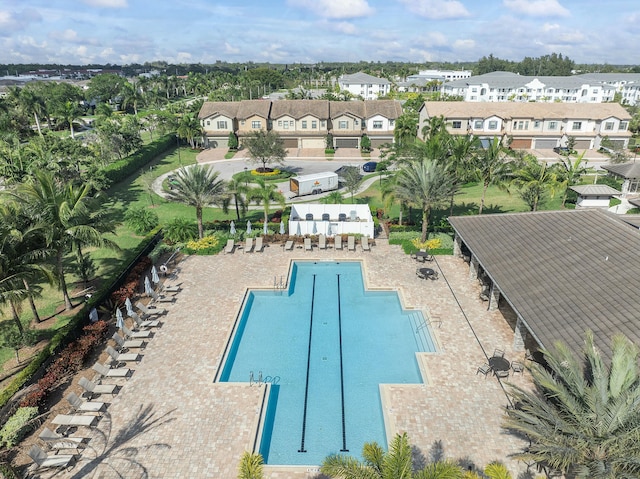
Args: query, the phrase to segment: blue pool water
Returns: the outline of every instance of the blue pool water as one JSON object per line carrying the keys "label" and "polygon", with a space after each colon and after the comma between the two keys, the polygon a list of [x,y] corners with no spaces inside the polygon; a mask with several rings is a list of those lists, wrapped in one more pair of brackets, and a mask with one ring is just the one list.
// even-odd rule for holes
{"label": "blue pool water", "polygon": [[247,296],[219,380],[225,382],[248,382],[252,371],[256,381],[261,373],[263,380],[272,384],[260,450],[267,464],[304,465],[320,464],[327,454],[345,452],[359,458],[364,443],[375,441],[386,447],[386,440],[380,398],[379,383],[422,383],[415,355],[419,351],[434,351],[435,347],[420,312],[402,310],[396,291],[365,291],[360,262],[295,262],[292,266],[289,289],[284,291],[250,291]]}

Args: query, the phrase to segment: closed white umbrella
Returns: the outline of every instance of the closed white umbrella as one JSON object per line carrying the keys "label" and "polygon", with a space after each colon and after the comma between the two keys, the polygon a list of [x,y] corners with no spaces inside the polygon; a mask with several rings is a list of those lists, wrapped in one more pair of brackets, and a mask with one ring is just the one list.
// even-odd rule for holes
{"label": "closed white umbrella", "polygon": [[246,233],[247,235],[251,233],[252,229],[250,220],[248,220],[247,223],[247,228]]}
{"label": "closed white umbrella", "polygon": [[314,220],[312,230],[312,234],[317,234],[317,226],[315,221]]}
{"label": "closed white umbrella", "polygon": [[296,234],[297,236],[301,236],[301,228],[300,223],[298,220],[297,225]]}
{"label": "closed white umbrella", "polygon": [[150,280],[148,275],[146,276],[145,277],[144,286],[145,290],[145,294],[151,296],[153,291]]}
{"label": "closed white umbrella", "polygon": [[121,329],[124,324],[122,312],[121,312],[120,308],[117,308],[116,311],[116,327],[119,329]]}
{"label": "closed white umbrella", "polygon": [[134,309],[133,311],[131,300],[127,297],[125,301],[125,306],[127,311],[127,315],[131,317],[134,312]]}
{"label": "closed white umbrella", "polygon": [[281,221],[280,224],[280,231],[279,229],[280,234],[285,234],[285,228],[284,221]]}
{"label": "closed white umbrella", "polygon": [[268,224],[266,221],[263,226],[263,235],[267,235],[268,233]]}
{"label": "closed white umbrella", "polygon": [[156,267],[153,264],[151,271],[151,278],[152,282],[156,285],[158,285],[160,281]]}
{"label": "closed white umbrella", "polygon": [[236,230],[234,221],[232,220],[230,224],[230,233],[231,235],[235,235],[236,234]]}
{"label": "closed white umbrella", "polygon": [[328,222],[327,231],[327,236],[331,236],[332,235],[331,224],[332,223]]}

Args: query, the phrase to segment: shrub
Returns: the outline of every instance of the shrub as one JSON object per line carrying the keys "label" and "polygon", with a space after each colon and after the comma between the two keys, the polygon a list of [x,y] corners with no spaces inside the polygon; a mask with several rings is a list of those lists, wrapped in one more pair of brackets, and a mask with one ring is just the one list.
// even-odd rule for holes
{"label": "shrub", "polygon": [[20,407],[9,419],[0,431],[0,445],[7,447],[12,447],[19,443],[22,438],[29,432],[34,429],[33,425],[29,423],[38,416],[39,412],[37,407]]}
{"label": "shrub", "polygon": [[133,267],[123,284],[119,289],[112,292],[111,299],[116,305],[123,305],[127,297],[132,297],[137,293],[139,286],[141,277],[145,270],[151,266],[151,259],[148,257],[144,257]]}
{"label": "shrub", "polygon": [[141,235],[147,234],[156,227],[158,226],[159,222],[158,215],[154,212],[145,207],[135,207],[128,210],[127,211],[124,216],[125,222],[136,234]]}
{"label": "shrub", "polygon": [[121,160],[112,163],[106,166],[103,170],[105,177],[112,183],[120,182],[129,176],[135,173],[155,158],[175,145],[175,138],[174,134],[168,134],[142,147],[135,153],[126,157]]}
{"label": "shrub", "polygon": [[230,132],[229,134],[228,141],[228,146],[229,150],[237,150],[238,148],[238,139],[234,132]]}
{"label": "shrub", "polygon": [[442,243],[441,239],[437,238],[428,239],[427,241],[423,242],[418,237],[411,241],[411,242],[415,248],[420,249],[426,249],[429,251],[441,248]]}
{"label": "shrub", "polygon": [[196,223],[185,218],[179,217],[172,220],[163,227],[164,238],[171,243],[183,243],[192,240],[198,236],[197,224]]}
{"label": "shrub", "polygon": [[371,150],[371,141],[367,135],[363,135],[361,139],[361,148],[362,152],[370,152]]}
{"label": "shrub", "polygon": [[609,205],[609,207],[617,206],[617,205],[621,204],[621,200],[618,198],[614,198],[613,196],[610,200]]}
{"label": "shrub", "polygon": [[625,213],[628,214],[640,214],[640,208],[631,208]]}
{"label": "shrub", "polygon": [[251,171],[251,175],[261,177],[272,177],[277,176],[281,174],[281,170],[277,169],[274,169],[270,171],[266,171],[264,172],[254,169],[252,170]]}
{"label": "shrub", "polygon": [[332,148],[326,148],[325,150],[325,154],[327,155],[331,155],[335,154],[335,150]]}
{"label": "shrub", "polygon": [[188,254],[196,254],[205,255],[216,254],[220,250],[219,246],[221,243],[216,235],[210,235],[212,236],[207,236],[199,240],[190,241],[185,245],[184,252]]}

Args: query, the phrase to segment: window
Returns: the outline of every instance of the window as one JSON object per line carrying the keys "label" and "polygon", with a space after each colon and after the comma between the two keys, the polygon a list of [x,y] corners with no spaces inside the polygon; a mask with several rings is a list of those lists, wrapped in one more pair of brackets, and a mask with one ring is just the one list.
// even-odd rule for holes
{"label": "window", "polygon": [[347,129],[348,125],[348,122],[343,120],[342,120],[340,121],[339,122],[339,129]]}
{"label": "window", "polygon": [[393,120],[389,120],[389,125],[390,127],[394,127],[395,121]]}
{"label": "window", "polygon": [[280,119],[277,124],[278,124],[279,128],[280,127],[282,126],[282,122]]}
{"label": "window", "polygon": [[528,121],[524,121],[520,120],[522,121],[515,121],[514,124],[514,129],[519,130],[524,130],[528,129],[528,125],[529,123]]}
{"label": "window", "polygon": [[[312,121],[311,124],[312,129],[317,129],[317,121]],[[323,127],[324,125],[324,120],[323,122]]]}
{"label": "window", "polygon": [[241,120],[241,125],[244,126],[245,124],[245,120]]}
{"label": "window", "polygon": [[294,128],[292,127],[294,127],[294,122],[295,121],[291,120],[289,122],[290,127]]}
{"label": "window", "polygon": [[304,121],[304,119],[301,123],[301,128],[303,129],[307,129],[307,121]]}
{"label": "window", "polygon": [[456,129],[460,129],[462,124],[462,122],[460,121],[453,121],[452,124],[452,128]]}
{"label": "window", "polygon": [[610,131],[613,130],[614,123],[611,121],[607,121],[609,122],[605,122],[604,128],[606,131]]}
{"label": "window", "polygon": [[289,123],[288,121],[284,121],[283,124],[283,129],[289,129]]}
{"label": "window", "polygon": [[556,130],[558,127],[558,125],[556,121],[549,121],[548,124],[548,129],[551,130]]}
{"label": "window", "polygon": [[490,130],[496,130],[498,127],[498,122],[495,120],[491,120],[493,121],[489,121],[488,128]]}
{"label": "window", "polygon": [[483,123],[483,121],[481,120],[475,120],[474,123],[474,129],[482,129]]}
{"label": "window", "polygon": [[210,126],[210,120],[207,120],[206,123],[207,126]]}
{"label": "window", "polygon": [[622,131],[626,131],[628,128],[628,122],[626,121],[621,121],[619,124],[619,130]]}
{"label": "window", "polygon": [[218,121],[217,124],[217,129],[227,129],[227,121]]}
{"label": "window", "polygon": [[260,129],[261,127],[261,121],[252,121],[251,126],[254,129]]}
{"label": "window", "polygon": [[572,130],[576,131],[577,130],[581,130],[582,126],[582,122],[578,121],[574,121],[572,124]]}
{"label": "window", "polygon": [[358,126],[358,120],[354,120],[354,126]]}
{"label": "window", "polygon": [[[326,120],[322,120],[321,123],[321,127],[324,128],[326,127]],[[316,128],[316,122],[314,122],[316,121],[312,122],[313,128]]]}
{"label": "window", "polygon": [[373,121],[373,129],[382,129],[383,125],[383,122],[379,120],[375,121]]}
{"label": "window", "polygon": [[535,120],[534,123],[534,128],[536,128],[536,129],[540,127],[541,121],[539,120]]}

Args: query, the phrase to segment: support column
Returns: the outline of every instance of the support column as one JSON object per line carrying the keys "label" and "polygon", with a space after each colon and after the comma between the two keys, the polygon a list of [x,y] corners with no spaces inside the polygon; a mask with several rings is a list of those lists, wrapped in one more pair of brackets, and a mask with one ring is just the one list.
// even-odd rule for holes
{"label": "support column", "polygon": [[514,335],[514,340],[513,347],[514,351],[523,351],[525,348],[525,341],[527,337],[528,332],[524,324],[519,316],[518,317],[515,328]]}
{"label": "support column", "polygon": [[496,287],[495,283],[492,282],[491,289],[489,297],[489,305],[488,309],[491,311],[494,311],[498,309],[500,296],[500,290]]}
{"label": "support column", "polygon": [[475,256],[472,255],[470,261],[469,266],[470,264],[469,275],[469,279],[473,281],[478,279],[478,262]]}
{"label": "support column", "polygon": [[460,237],[456,234],[454,238],[453,249],[453,253],[454,257],[460,257],[462,256],[461,245],[462,242]]}

